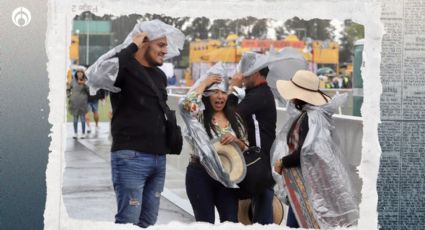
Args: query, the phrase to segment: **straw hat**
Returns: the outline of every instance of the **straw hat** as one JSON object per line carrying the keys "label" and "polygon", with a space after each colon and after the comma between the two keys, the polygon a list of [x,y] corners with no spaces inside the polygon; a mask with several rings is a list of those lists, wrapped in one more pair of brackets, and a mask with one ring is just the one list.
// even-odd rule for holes
{"label": "straw hat", "polygon": [[246,174],[246,165],[243,157],[241,152],[237,146],[230,144],[225,145],[221,144],[219,139],[215,139],[212,144],[216,151],[218,155],[225,172],[229,173],[229,178],[231,182],[237,183],[241,182],[244,178]]}
{"label": "straw hat", "polygon": [[[251,199],[247,199],[243,200],[239,200],[238,217],[238,221],[245,225],[249,225],[252,224],[252,214],[251,203]],[[275,194],[274,196],[272,205],[273,209],[273,223],[279,225],[282,223],[284,215],[284,208],[282,203]]]}
{"label": "straw hat", "polygon": [[313,72],[305,70],[298,70],[295,74],[290,81],[282,80],[278,80],[276,84],[279,94],[288,101],[292,99],[298,99],[306,102],[313,105],[319,106],[327,103],[327,100],[324,98],[330,99],[319,90],[319,79]]}

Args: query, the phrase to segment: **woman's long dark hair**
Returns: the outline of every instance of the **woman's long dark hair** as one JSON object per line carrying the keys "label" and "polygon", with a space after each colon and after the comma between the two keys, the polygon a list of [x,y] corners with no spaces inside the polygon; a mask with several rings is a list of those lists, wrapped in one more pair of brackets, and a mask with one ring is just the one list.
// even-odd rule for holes
{"label": "woman's long dark hair", "polygon": [[85,74],[85,71],[84,71],[80,69],[79,69],[75,71],[74,76],[74,80],[77,81],[78,79],[77,80],[78,76],[78,72],[81,72],[83,75],[83,79],[87,80],[87,78]]}
{"label": "woman's long dark hair", "polygon": [[[233,130],[238,138],[241,138],[242,136],[241,130],[244,130],[244,128],[239,126],[244,125],[244,123],[241,117],[237,114],[235,110],[230,107],[226,100],[226,103],[223,109],[223,111],[231,126]],[[203,102],[205,106],[205,110],[203,112],[204,119],[203,120],[204,126],[210,139],[214,138],[213,137],[211,132],[211,128],[217,136],[217,131],[215,130],[214,125],[212,121],[214,110],[211,104],[209,97],[202,96],[202,102]]]}

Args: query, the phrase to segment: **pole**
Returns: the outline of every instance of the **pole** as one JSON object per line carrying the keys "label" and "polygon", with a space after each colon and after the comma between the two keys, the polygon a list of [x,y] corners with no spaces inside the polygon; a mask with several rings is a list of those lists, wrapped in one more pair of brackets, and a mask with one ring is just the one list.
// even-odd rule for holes
{"label": "pole", "polygon": [[90,31],[88,23],[89,15],[88,11],[86,14],[85,20],[86,18],[86,37],[87,35],[86,40],[86,64],[88,67],[89,63],[89,43]]}

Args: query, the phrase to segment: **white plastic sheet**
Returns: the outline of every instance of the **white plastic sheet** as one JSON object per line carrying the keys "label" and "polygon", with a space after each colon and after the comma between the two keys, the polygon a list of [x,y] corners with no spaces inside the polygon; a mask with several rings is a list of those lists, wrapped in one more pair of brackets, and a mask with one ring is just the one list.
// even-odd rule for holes
{"label": "white plastic sheet", "polygon": [[137,23],[131,32],[127,36],[123,43],[110,50],[99,58],[94,64],[90,66],[86,72],[88,79],[87,84],[96,91],[101,88],[113,92],[120,92],[119,88],[114,86],[118,74],[119,66],[118,59],[115,55],[131,43],[134,36],[141,32],[147,32],[147,36],[150,41],[166,36],[168,45],[167,48],[167,53],[163,59],[168,59],[180,55],[179,49],[183,49],[184,41],[185,38],[183,33],[179,30],[170,25],[166,24],[159,20],[153,20],[151,21],[146,21]]}
{"label": "white plastic sheet", "polygon": [[[309,129],[300,153],[302,174],[305,182],[305,186],[317,220],[321,228],[327,229],[338,226],[348,226],[356,224],[359,216],[358,202],[356,198],[348,167],[344,158],[338,146],[338,142],[336,138],[333,134],[334,127],[332,116],[334,112],[347,98],[347,94],[340,94],[332,98],[329,103],[321,106],[313,106],[307,105],[302,109],[307,112]],[[290,117],[278,134],[272,148],[272,165],[275,160],[280,159],[289,152],[286,141],[286,136],[292,123],[299,116],[300,111],[295,108],[294,104],[290,102],[287,107],[287,111]],[[280,197],[285,195],[283,181],[280,175],[274,173],[274,177],[278,183]]]}

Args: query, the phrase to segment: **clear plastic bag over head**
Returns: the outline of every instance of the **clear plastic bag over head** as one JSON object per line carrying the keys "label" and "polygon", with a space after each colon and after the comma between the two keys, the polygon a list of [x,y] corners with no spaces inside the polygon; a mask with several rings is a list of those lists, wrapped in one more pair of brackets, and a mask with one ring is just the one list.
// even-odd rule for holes
{"label": "clear plastic bag over head", "polygon": [[[333,135],[334,125],[332,116],[338,107],[345,102],[347,98],[347,94],[341,94],[333,97],[328,103],[321,106],[315,106],[307,105],[302,109],[307,112],[309,129],[300,153],[301,169],[309,200],[313,208],[314,214],[321,228],[327,229],[338,226],[351,226],[356,224],[359,216],[358,201],[355,197],[355,193],[349,172],[350,170],[337,143],[336,137]],[[284,155],[288,154],[288,149],[286,141],[286,137],[291,125],[296,119],[300,115],[300,111],[295,108],[294,104],[290,102],[287,107],[289,118],[277,136],[272,148],[272,163],[276,160],[281,159]],[[282,197],[284,191],[282,177],[276,173],[273,174],[279,185],[279,191]]]}
{"label": "clear plastic bag over head", "polygon": [[222,81],[218,83],[213,84],[206,89],[204,93],[205,96],[209,96],[207,91],[216,89],[220,90],[224,92],[227,92],[228,88],[228,82],[229,82],[226,68],[222,62],[217,62],[217,63],[208,69],[206,73],[199,78],[190,88],[188,93],[192,92],[198,88],[201,82],[211,75],[216,75],[220,76]]}
{"label": "clear plastic bag over head", "polygon": [[114,86],[118,73],[119,67],[118,58],[114,56],[132,42],[134,36],[141,32],[146,32],[149,40],[151,41],[165,36],[167,39],[167,53],[163,59],[168,59],[180,55],[179,50],[183,49],[185,37],[183,33],[179,30],[170,25],[166,24],[159,20],[148,21],[138,22],[133,29],[127,36],[123,43],[113,48],[103,55],[92,65],[87,69],[86,74],[88,78],[88,85],[97,91],[100,88],[113,92],[120,92],[119,88]]}

